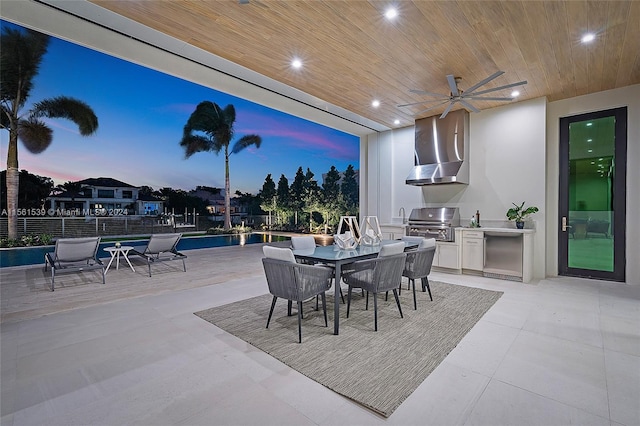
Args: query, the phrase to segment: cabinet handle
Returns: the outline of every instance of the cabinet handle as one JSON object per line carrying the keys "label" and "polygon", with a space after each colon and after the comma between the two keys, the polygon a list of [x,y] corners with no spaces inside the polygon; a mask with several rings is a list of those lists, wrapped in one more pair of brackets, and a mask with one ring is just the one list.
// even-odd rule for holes
{"label": "cabinet handle", "polygon": [[486,236],[483,240],[483,270],[486,265]]}

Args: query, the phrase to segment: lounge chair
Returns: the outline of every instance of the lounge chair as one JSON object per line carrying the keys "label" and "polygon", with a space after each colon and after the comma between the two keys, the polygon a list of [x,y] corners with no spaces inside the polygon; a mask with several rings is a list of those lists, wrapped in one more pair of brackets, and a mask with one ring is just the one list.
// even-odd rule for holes
{"label": "lounge chair", "polygon": [[84,238],[61,238],[56,241],[54,253],[45,253],[45,261],[44,270],[47,271],[47,265],[51,266],[52,279],[51,286],[51,291],[55,291],[55,277],[56,271],[61,272],[77,272],[96,269],[102,269],[102,283],[105,284],[105,267],[103,263],[97,256],[100,241],[100,237],[88,237]]}
{"label": "lounge chair", "polygon": [[148,266],[149,275],[151,278],[151,264],[155,262],[178,260],[182,260],[184,272],[186,272],[186,267],[185,260],[187,256],[177,251],[176,247],[182,235],[183,234],[177,233],[175,234],[152,234],[148,243],[144,250],[140,251],[134,249],[129,252],[129,255],[134,254],[142,257],[146,259]]}

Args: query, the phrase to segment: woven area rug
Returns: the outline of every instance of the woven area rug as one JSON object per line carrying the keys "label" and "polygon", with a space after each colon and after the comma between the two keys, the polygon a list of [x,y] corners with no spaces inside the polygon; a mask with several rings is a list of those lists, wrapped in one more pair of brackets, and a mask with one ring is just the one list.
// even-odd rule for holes
{"label": "woven area rug", "polygon": [[269,294],[198,312],[196,315],[271,355],[292,368],[332,390],[361,404],[386,417],[396,409],[457,345],[466,334],[501,296],[500,292],[438,282],[430,282],[434,301],[429,300],[429,295],[418,290],[418,309],[414,311],[412,292],[406,290],[406,282],[400,296],[404,317],[400,318],[396,303],[391,292],[386,302],[383,294],[378,302],[378,332],[374,331],[373,299],[369,298],[369,310],[365,310],[365,298],[355,292],[351,303],[350,318],[346,319],[346,305],[340,305],[340,335],[333,335],[333,288],[327,293],[327,310],[330,326],[325,328],[321,305],[319,310],[315,312],[315,302],[306,302],[303,307],[302,344],[298,344],[297,317],[295,303],[291,317],[287,317],[287,300],[278,299],[269,328],[265,327],[272,298]]}

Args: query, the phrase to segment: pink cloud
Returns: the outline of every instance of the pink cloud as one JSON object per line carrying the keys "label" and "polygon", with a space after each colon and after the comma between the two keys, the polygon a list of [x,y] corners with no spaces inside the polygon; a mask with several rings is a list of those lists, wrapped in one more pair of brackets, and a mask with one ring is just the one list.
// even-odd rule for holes
{"label": "pink cloud", "polygon": [[324,155],[334,159],[345,160],[356,158],[358,157],[358,145],[353,145],[345,144],[339,141],[329,139],[324,135],[316,132],[312,133],[303,131],[291,130],[283,126],[275,119],[261,115],[252,113],[242,114],[242,121],[254,124],[259,124],[262,126],[253,128],[243,127],[235,130],[239,134],[258,134],[263,137],[287,138],[289,144],[297,149],[309,150],[310,149],[316,150],[320,149],[325,151]]}

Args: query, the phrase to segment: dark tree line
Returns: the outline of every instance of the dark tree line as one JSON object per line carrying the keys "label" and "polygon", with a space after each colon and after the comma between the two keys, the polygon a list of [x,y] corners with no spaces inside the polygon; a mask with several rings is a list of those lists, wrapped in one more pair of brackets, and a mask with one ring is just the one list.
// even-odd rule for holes
{"label": "dark tree line", "polygon": [[[50,178],[32,174],[25,170],[19,171],[19,196],[17,202],[17,208],[22,209],[40,209],[45,208],[45,200],[54,188],[54,181]],[[0,188],[2,192],[0,210],[7,210],[7,199],[6,182],[7,170],[0,171]]]}
{"label": "dark tree line", "polygon": [[271,216],[270,224],[276,229],[303,230],[314,232],[324,231],[331,232],[337,224],[342,215],[358,215],[358,208],[359,186],[353,166],[349,165],[342,175],[333,165],[325,176],[323,184],[319,186],[313,172],[307,167],[306,174],[300,166],[291,185],[284,174],[280,176],[277,186],[270,173],[266,178],[262,188],[258,196],[260,200],[260,207]]}
{"label": "dark tree line", "polygon": [[[281,175],[277,183],[273,181],[271,174],[267,175],[261,189],[257,195],[236,191],[234,201],[249,215],[263,215],[268,213],[271,217],[270,224],[273,229],[314,231],[332,231],[341,215],[358,215],[358,206],[359,186],[353,166],[349,165],[342,175],[334,166],[326,173],[323,184],[319,185],[314,173],[307,167],[306,174],[300,166],[291,184],[285,175]],[[68,182],[55,186],[51,178],[31,174],[23,169],[20,173],[20,185],[18,205],[20,209],[47,209],[46,197],[64,192],[81,194],[83,189],[79,182]],[[208,215],[207,201],[185,190],[166,187],[156,190],[148,186],[140,186],[139,197],[153,197],[163,200],[166,211],[180,213],[186,210],[190,213],[194,210],[201,215]],[[0,178],[2,192],[0,209],[6,209],[7,203],[5,187],[6,171],[1,171]],[[221,189],[207,186],[197,186],[196,191],[205,191],[215,195],[220,193]]]}

